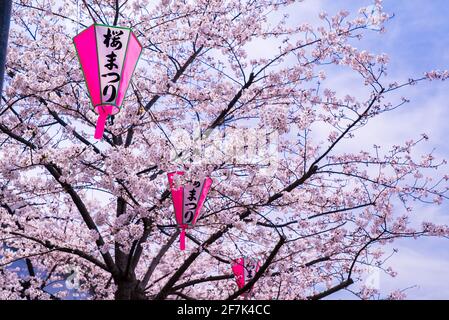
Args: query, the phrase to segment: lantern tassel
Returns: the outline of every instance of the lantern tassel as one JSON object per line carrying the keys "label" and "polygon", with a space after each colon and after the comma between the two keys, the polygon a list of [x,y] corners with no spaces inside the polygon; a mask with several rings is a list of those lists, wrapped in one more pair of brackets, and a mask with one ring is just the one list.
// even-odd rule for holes
{"label": "lantern tassel", "polygon": [[102,139],[105,127],[106,121],[108,116],[112,114],[112,106],[99,106],[97,109],[99,115],[96,126],[94,138],[99,140]]}
{"label": "lantern tassel", "polygon": [[185,250],[185,238],[186,232],[185,228],[182,228],[180,236],[180,250]]}

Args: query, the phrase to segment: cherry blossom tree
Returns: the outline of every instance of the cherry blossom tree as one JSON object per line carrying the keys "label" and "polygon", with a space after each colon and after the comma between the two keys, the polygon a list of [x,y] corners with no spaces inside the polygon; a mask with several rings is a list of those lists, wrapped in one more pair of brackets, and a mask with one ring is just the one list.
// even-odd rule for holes
{"label": "cherry blossom tree", "polygon": [[[382,34],[390,15],[382,11],[382,1],[375,1],[377,15],[370,15],[366,7],[351,13],[343,10],[335,14],[320,13],[318,25],[290,19],[285,13],[303,9],[309,3],[290,0],[237,1],[205,0],[180,1],[116,0],[76,1],[18,0],[14,3],[5,85],[0,112],[0,240],[0,297],[4,299],[63,299],[75,296],[90,299],[279,299],[321,299],[348,287],[361,298],[377,298],[379,291],[362,284],[367,268],[375,268],[394,276],[395,272],[387,266],[383,247],[396,239],[449,235],[449,228],[429,222],[416,226],[410,222],[415,202],[438,205],[446,198],[448,178],[438,170],[446,163],[430,154],[420,155],[415,149],[429,138],[410,131],[412,139],[389,150],[370,145],[360,146],[360,152],[345,152],[343,147],[374,118],[402,107],[408,99],[396,100],[401,89],[428,80],[447,80],[446,71],[435,71],[397,83],[387,79],[388,56],[357,49],[360,39],[368,32]],[[102,141],[92,138],[96,119],[71,38],[94,22],[131,27],[144,48],[121,112],[109,120]],[[178,233],[166,173],[178,170],[186,172],[179,184],[206,176],[213,177],[213,185],[196,226],[187,231],[187,250],[181,251],[177,245]],[[232,260],[245,256],[258,259],[261,265],[254,278],[239,290],[231,270]],[[336,92],[325,84],[337,68],[350,72],[359,82],[363,94]],[[76,288],[67,285],[68,268],[76,270]],[[398,290],[386,298],[399,299],[404,295]]]}

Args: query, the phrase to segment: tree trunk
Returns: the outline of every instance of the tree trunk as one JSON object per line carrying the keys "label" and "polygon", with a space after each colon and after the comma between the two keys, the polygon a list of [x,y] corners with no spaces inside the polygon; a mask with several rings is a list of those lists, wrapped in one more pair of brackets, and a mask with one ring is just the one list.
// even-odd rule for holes
{"label": "tree trunk", "polygon": [[142,289],[139,288],[139,283],[140,282],[135,279],[120,279],[117,283],[117,289],[115,293],[115,300],[146,300],[148,299]]}

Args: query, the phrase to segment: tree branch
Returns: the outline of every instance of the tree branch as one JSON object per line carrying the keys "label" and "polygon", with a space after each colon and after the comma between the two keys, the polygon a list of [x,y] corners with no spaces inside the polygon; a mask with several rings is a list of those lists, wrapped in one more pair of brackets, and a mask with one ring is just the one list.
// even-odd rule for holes
{"label": "tree branch", "polygon": [[118,22],[120,6],[119,5],[119,0],[115,0],[115,15],[114,19],[113,26],[116,26]]}
{"label": "tree branch", "polygon": [[43,246],[51,250],[54,250],[71,254],[76,255],[92,263],[106,271],[110,271],[106,265],[99,260],[92,256],[78,249],[74,249],[65,247],[58,246],[53,244],[49,241],[48,240],[44,241],[31,236],[16,232],[9,232],[12,234],[29,240],[38,243]]}
{"label": "tree branch", "polygon": [[103,252],[102,248],[105,243],[85,205],[77,193],[70,184],[60,181],[61,175],[59,170],[55,165],[51,164],[46,164],[45,167],[55,179],[63,188],[70,196],[75,205],[80,213],[85,223],[90,230],[95,230],[98,234],[98,238],[96,241],[97,246],[109,270],[115,278],[118,274],[118,270],[109,252]]}
{"label": "tree branch", "polygon": [[165,254],[171,246],[178,236],[180,232],[178,229],[171,237],[167,243],[163,246],[159,252],[153,259],[145,275],[140,284],[141,289],[145,288],[155,269],[159,263],[161,259]]}
{"label": "tree branch", "polygon": [[230,274],[228,275],[210,276],[210,277],[192,280],[173,287],[172,290],[175,291],[182,289],[186,287],[195,285],[201,283],[213,281],[217,281],[230,279],[234,278],[234,275]]}
{"label": "tree branch", "polygon": [[355,282],[350,278],[333,287],[325,291],[315,295],[311,296],[310,296],[306,299],[311,300],[320,300],[326,297],[343,289],[353,284]]}

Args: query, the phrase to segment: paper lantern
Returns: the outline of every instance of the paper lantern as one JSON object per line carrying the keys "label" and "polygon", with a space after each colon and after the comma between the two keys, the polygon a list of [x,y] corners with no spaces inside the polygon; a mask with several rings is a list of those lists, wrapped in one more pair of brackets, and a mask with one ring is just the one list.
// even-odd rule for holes
{"label": "paper lantern", "polygon": [[180,239],[180,249],[185,251],[185,233],[187,228],[193,227],[196,223],[200,215],[201,209],[205,201],[212,184],[212,178],[207,177],[199,181],[193,181],[192,183],[182,186],[175,187],[174,181],[175,175],[185,175],[181,170],[176,172],[168,173],[168,179],[170,187],[174,208],[177,224],[181,230]]}
{"label": "paper lantern", "polygon": [[253,258],[240,258],[233,261],[232,266],[232,270],[234,274],[238,288],[241,289],[249,282],[253,279],[255,275],[258,271],[260,267],[260,262]]}
{"label": "paper lantern", "polygon": [[103,135],[106,120],[108,116],[117,114],[119,112],[128,87],[133,73],[142,50],[142,46],[137,39],[133,32],[128,28],[111,26],[98,24],[94,24],[77,35],[73,39],[74,43],[85,79],[91,101],[95,111],[99,115],[98,118],[94,138],[101,139]]}

